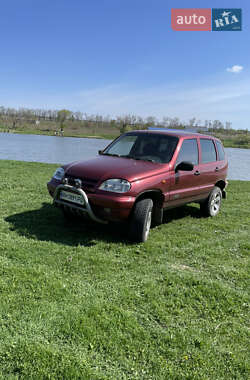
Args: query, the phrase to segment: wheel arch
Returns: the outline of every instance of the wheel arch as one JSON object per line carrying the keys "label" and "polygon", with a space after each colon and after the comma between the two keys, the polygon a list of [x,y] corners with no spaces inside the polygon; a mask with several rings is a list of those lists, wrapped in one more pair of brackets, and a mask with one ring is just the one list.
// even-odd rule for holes
{"label": "wheel arch", "polygon": [[219,187],[221,189],[222,193],[222,197],[225,198],[226,198],[226,193],[225,189],[227,184],[226,182],[227,181],[221,180],[217,182],[216,182],[215,186]]}
{"label": "wheel arch", "polygon": [[157,206],[158,208],[162,208],[164,200],[164,196],[162,192],[159,190],[153,189],[149,189],[151,190],[147,190],[139,194],[136,198],[135,203],[142,199],[149,198],[153,200],[154,206]]}

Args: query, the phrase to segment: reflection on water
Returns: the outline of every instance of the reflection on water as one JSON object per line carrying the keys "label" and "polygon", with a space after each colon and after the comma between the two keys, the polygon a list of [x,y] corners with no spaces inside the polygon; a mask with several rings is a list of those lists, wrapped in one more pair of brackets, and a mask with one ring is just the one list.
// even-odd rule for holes
{"label": "reflection on water", "polygon": [[229,163],[228,177],[229,179],[242,180],[246,180],[250,181],[250,149],[227,148],[226,148],[225,148]]}
{"label": "reflection on water", "polygon": [[[111,140],[83,138],[75,138],[51,136],[13,134],[7,133],[0,133],[0,159],[27,161],[50,163],[58,163],[63,164],[79,160],[84,160],[95,157],[98,151],[108,145]],[[229,170],[228,177],[229,179],[250,180],[250,149],[246,149],[226,148],[226,152],[229,160]]]}

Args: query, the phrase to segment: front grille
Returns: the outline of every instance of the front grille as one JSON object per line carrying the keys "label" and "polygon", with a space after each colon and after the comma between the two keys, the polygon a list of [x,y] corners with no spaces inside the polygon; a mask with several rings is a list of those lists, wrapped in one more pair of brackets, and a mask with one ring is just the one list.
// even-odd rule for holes
{"label": "front grille", "polygon": [[80,179],[82,181],[82,185],[81,188],[85,191],[93,192],[95,191],[95,187],[98,182],[99,181],[94,179],[88,178],[86,177],[82,178],[78,176],[67,175],[66,177],[68,180],[68,184],[72,186],[75,186],[75,181],[76,179]]}

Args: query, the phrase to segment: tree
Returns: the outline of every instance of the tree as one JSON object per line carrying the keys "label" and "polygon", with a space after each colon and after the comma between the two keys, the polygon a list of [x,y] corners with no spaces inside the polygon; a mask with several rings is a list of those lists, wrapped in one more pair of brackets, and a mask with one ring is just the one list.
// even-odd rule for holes
{"label": "tree", "polygon": [[61,131],[62,129],[63,131],[63,129],[65,125],[65,121],[71,118],[72,114],[72,112],[68,110],[64,109],[63,109],[57,112],[57,118],[60,124]]}
{"label": "tree", "polygon": [[171,122],[171,118],[166,116],[165,115],[162,119],[162,120],[161,124],[166,128],[168,128]]}
{"label": "tree", "polygon": [[147,126],[155,126],[157,123],[157,118],[153,116],[148,116],[145,121]]}
{"label": "tree", "polygon": [[218,120],[214,120],[213,123],[213,129],[223,129],[223,125],[221,121]]}
{"label": "tree", "polygon": [[212,121],[210,120],[205,120],[205,127],[208,128],[212,128]]}
{"label": "tree", "polygon": [[193,127],[196,123],[196,118],[194,117],[190,119],[189,122],[189,127]]}
{"label": "tree", "polygon": [[225,126],[227,130],[231,129],[232,123],[227,121],[225,124]]}
{"label": "tree", "polygon": [[170,118],[169,123],[169,127],[172,128],[177,128],[181,127],[181,123],[179,118],[177,117],[173,117],[175,118]]}

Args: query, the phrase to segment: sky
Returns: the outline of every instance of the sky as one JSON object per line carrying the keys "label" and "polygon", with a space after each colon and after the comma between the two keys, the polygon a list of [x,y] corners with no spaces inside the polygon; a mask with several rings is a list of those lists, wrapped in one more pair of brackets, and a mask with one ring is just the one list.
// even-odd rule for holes
{"label": "sky", "polygon": [[[234,129],[250,129],[250,2],[246,0],[210,0],[194,1],[174,0],[10,0],[1,2],[1,12],[0,31],[1,36],[0,83],[0,106],[18,108],[68,109],[85,113],[114,117],[127,114],[135,114],[143,117],[154,116],[159,120],[163,117],[178,117],[185,122],[194,117],[200,120],[201,125],[207,120],[231,121]],[[242,31],[226,32],[192,31],[172,31],[171,26],[171,8],[188,8],[242,8]]]}

